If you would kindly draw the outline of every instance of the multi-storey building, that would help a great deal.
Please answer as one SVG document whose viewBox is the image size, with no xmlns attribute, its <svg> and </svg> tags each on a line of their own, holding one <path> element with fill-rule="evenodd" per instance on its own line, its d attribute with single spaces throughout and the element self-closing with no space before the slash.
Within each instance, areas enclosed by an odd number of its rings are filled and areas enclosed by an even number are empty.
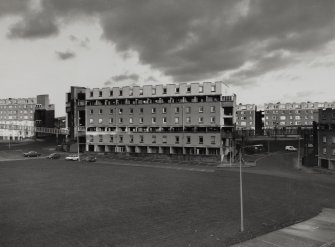
<svg viewBox="0 0 335 247">
<path fill-rule="evenodd" d="M 239 130 L 255 130 L 255 125 L 257 106 L 254 104 L 238 104 L 236 107 L 236 129 Z"/>
<path fill-rule="evenodd" d="M 263 124 L 262 118 L 263 116 L 263 112 L 257 110 L 257 106 L 254 104 L 241 104 L 241 103 L 237 105 L 236 110 L 236 130 L 242 134 L 244 133 L 248 135 L 253 135 L 257 134 L 258 135 L 262 134 Z"/>
<path fill-rule="evenodd" d="M 264 119 L 264 129 L 297 129 L 298 127 L 305 128 L 312 128 L 313 121 L 318 122 L 318 109 L 323 108 L 335 107 L 335 102 L 321 102 L 304 102 L 300 103 L 280 103 L 272 104 L 274 103 L 265 104 Z"/>
<path fill-rule="evenodd" d="M 38 95 L 37 98 L 18 98 L 0 99 L 0 139 L 7 140 L 20 140 L 31 137 L 35 136 L 35 127 L 50 127 L 44 124 L 53 124 L 54 110 L 54 105 L 49 104 L 49 99 L 48 95 Z"/>
<path fill-rule="evenodd" d="M 79 147 L 81 151 L 84 151 L 86 147 L 86 136 L 85 132 L 86 118 L 86 100 L 85 102 L 86 94 L 86 87 L 80 87 L 72 86 L 70 92 L 66 94 L 66 127 L 69 131 L 68 138 L 68 144 L 74 143 L 78 144 L 79 141 Z M 76 147 L 73 148 L 76 149 Z"/>
<path fill-rule="evenodd" d="M 229 152 L 231 133 L 235 124 L 235 115 L 236 95 L 224 95 L 225 85 L 220 82 L 204 82 L 204 83 L 156 85 L 151 85 L 128 87 L 118 87 L 98 89 L 86 89 L 86 151 L 105 152 L 150 153 L 179 154 L 225 155 Z"/>
<path fill-rule="evenodd" d="M 318 140 L 318 166 L 324 168 L 335 169 L 335 109 L 328 108 L 326 109 L 320 109 L 318 113 L 319 117 Z"/>
</svg>

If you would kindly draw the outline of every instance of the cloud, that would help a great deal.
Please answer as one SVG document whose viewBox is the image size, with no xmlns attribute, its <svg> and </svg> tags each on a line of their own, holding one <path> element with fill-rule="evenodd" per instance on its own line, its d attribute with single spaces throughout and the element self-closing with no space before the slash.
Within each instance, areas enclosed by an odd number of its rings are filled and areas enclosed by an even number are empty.
<svg viewBox="0 0 335 247">
<path fill-rule="evenodd" d="M 59 30 L 54 18 L 49 15 L 49 14 L 45 12 L 41 12 L 35 13 L 33 14 L 29 14 L 24 17 L 18 22 L 13 25 L 10 29 L 8 35 L 9 38 L 15 39 L 19 38 L 24 39 L 32 39 L 43 38 L 58 34 Z"/>
<path fill-rule="evenodd" d="M 28 1 L 18 0 L 1 0 L 0 3 L 0 17 L 5 16 L 11 15 L 15 15 L 23 13 L 28 10 L 28 9 L 30 2 L 27 0 Z"/>
<path fill-rule="evenodd" d="M 132 73 L 133 74 L 124 73 L 126 74 L 121 74 L 113 76 L 103 84 L 105 85 L 109 85 L 121 83 L 126 83 L 131 82 L 136 84 L 138 81 L 140 77 L 138 74 Z"/>
<path fill-rule="evenodd" d="M 95 0 L 42 0 L 42 11 L 49 14 L 40 16 L 40 24 L 34 27 L 35 22 L 31 21 L 32 17 L 26 15 L 24 28 L 18 28 L 20 34 L 24 30 L 42 28 L 44 36 L 57 34 L 57 19 L 64 19 L 69 21 L 88 16 L 93 16 L 99 19 L 103 32 L 103 38 L 112 42 L 120 53 L 131 52 L 136 52 L 141 63 L 147 64 L 171 77 L 176 81 L 197 81 L 220 76 L 235 70 L 234 79 L 241 79 L 240 83 L 247 83 L 249 77 L 255 78 L 263 74 L 289 66 L 304 59 L 303 54 L 317 52 L 334 39 L 335 1 L 331 0 L 316 1 L 312 0 L 224 0 L 168 0 L 142 1 L 122 0 Z M 30 35 L 18 35 L 24 39 Z M 46 26 L 51 27 L 48 33 Z M 244 66 L 250 64 L 249 69 Z"/>
<path fill-rule="evenodd" d="M 57 51 L 55 52 L 57 56 L 60 60 L 66 60 L 74 58 L 77 55 L 73 52 L 69 51 L 63 52 Z"/>
<path fill-rule="evenodd" d="M 84 48 L 88 48 L 88 46 L 90 42 L 89 38 L 88 37 L 82 38 L 84 39 L 79 38 L 74 35 L 69 35 L 69 40 L 73 42 L 79 46 Z"/>
<path fill-rule="evenodd" d="M 155 77 L 151 76 L 148 76 L 150 77 L 146 78 L 146 82 L 158 82 L 158 81 Z"/>
</svg>

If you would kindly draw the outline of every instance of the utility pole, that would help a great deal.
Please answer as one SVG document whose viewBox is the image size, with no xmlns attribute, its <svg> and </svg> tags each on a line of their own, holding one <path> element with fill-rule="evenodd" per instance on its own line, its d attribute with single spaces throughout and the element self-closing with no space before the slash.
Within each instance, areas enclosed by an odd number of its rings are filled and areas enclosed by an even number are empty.
<svg viewBox="0 0 335 247">
<path fill-rule="evenodd" d="M 79 116 L 79 112 L 78 110 L 78 114 L 77 129 L 77 137 L 78 151 L 78 160 L 80 163 L 80 151 L 79 136 L 79 125 L 80 127 L 79 120 L 80 120 Z"/>
<path fill-rule="evenodd" d="M 241 226 L 240 231 L 243 232 L 244 232 L 244 224 L 243 207 L 243 189 L 242 172 L 242 147 L 240 147 L 239 161 L 240 169 L 239 173 L 240 177 L 240 212 Z"/>
<path fill-rule="evenodd" d="M 298 135 L 298 160 L 297 167 L 299 171 L 300 168 L 300 135 Z"/>
</svg>

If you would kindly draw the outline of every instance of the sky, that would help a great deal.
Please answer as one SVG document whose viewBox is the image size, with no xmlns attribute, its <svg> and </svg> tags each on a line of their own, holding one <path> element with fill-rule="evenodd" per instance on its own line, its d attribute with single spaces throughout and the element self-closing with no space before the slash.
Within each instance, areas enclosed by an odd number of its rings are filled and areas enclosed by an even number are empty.
<svg viewBox="0 0 335 247">
<path fill-rule="evenodd" d="M 161 84 L 187 82 L 224 81 L 229 87 L 229 91 L 237 94 L 237 103 L 254 103 L 259 105 L 271 102 L 335 101 L 335 1 L 329 0 L 167 0 L 0 0 L 0 98 L 33 97 L 39 94 L 49 94 L 51 102 L 55 104 L 57 116 L 65 115 L 65 93 L 69 91 L 71 86 L 83 86 L 93 88 L 134 85 Z"/>
</svg>

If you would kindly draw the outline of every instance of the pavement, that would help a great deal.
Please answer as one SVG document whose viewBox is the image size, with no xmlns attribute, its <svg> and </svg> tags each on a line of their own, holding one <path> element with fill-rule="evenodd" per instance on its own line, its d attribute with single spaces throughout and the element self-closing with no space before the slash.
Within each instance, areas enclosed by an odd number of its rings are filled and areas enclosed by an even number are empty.
<svg viewBox="0 0 335 247">
<path fill-rule="evenodd" d="M 269 233 L 245 242 L 233 245 L 233 247 L 299 247 L 335 247 L 335 209 L 324 208 L 319 215 L 306 221 Z"/>
</svg>

